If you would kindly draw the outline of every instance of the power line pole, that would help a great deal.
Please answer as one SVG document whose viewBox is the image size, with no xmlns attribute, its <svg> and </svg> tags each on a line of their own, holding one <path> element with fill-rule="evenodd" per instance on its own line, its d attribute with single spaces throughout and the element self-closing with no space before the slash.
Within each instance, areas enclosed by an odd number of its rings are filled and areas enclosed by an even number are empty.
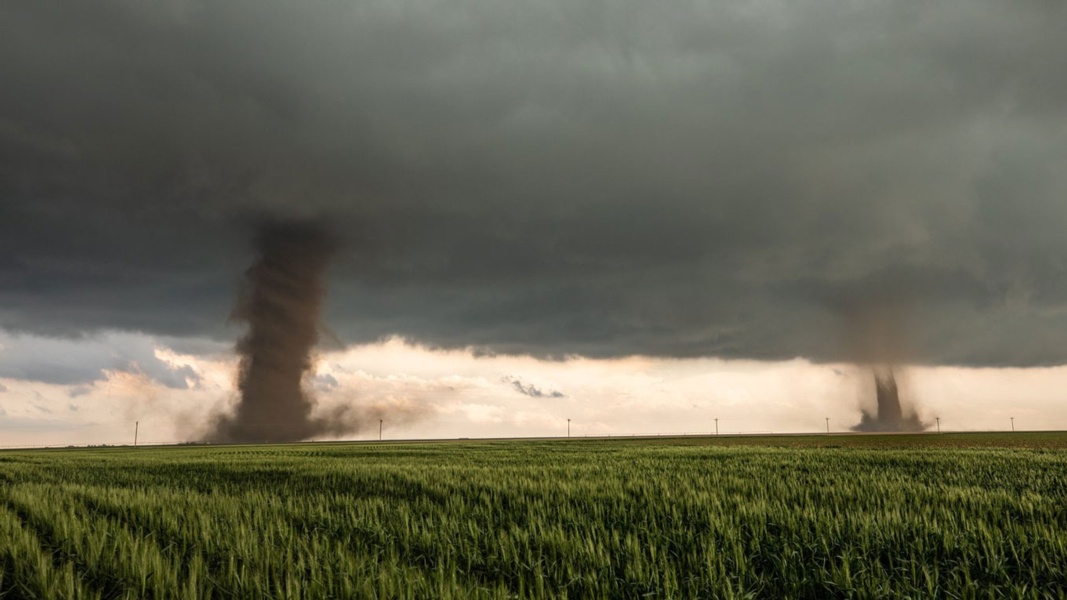
<svg viewBox="0 0 1067 600">
<path fill-rule="evenodd" d="M 568 438 L 571 437 L 571 433 L 570 428 L 571 420 L 569 417 L 567 420 L 567 436 Z"/>
<path fill-rule="evenodd" d="M 379 441 L 382 441 L 382 436 L 383 420 L 379 418 Z"/>
<path fill-rule="evenodd" d="M 1014 421 L 1014 417 L 1010 417 L 1011 420 L 1012 432 L 1015 432 Z"/>
<path fill-rule="evenodd" d="M 826 433 L 828 434 L 830 433 L 829 422 L 829 418 L 827 417 L 825 418 L 826 424 Z"/>
<path fill-rule="evenodd" d="M 137 446 L 138 441 L 139 425 L 139 421 L 135 421 L 135 433 L 134 446 Z"/>
<path fill-rule="evenodd" d="M 939 435 L 941 433 L 940 426 L 940 418 L 938 417 L 936 417 L 937 427 L 937 431 Z"/>
<path fill-rule="evenodd" d="M 719 427 L 718 425 L 719 419 L 717 418 L 714 419 L 715 423 L 715 435 L 718 436 L 719 434 Z"/>
</svg>

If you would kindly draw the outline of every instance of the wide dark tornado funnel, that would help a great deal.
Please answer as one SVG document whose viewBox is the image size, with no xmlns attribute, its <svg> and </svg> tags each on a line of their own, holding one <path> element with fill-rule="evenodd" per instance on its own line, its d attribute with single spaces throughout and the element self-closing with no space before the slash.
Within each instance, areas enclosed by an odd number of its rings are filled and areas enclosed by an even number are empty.
<svg viewBox="0 0 1067 600">
<path fill-rule="evenodd" d="M 325 293 L 325 276 L 327 267 L 335 252 L 335 243 L 326 230 L 318 223 L 290 223 L 263 225 L 255 239 L 257 258 L 246 272 L 246 278 L 233 317 L 248 324 L 247 334 L 237 343 L 240 365 L 238 385 L 240 396 L 234 415 L 220 418 L 208 440 L 222 442 L 278 442 L 303 440 L 317 434 L 318 425 L 310 418 L 314 402 L 303 387 L 303 378 L 312 366 L 312 352 L 318 340 L 320 310 Z"/>
</svg>

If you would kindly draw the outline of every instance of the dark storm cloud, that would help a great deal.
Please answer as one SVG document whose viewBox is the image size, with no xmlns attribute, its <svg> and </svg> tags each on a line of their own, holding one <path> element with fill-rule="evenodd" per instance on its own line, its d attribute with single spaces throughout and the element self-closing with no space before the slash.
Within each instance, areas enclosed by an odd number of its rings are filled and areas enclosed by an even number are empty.
<svg viewBox="0 0 1067 600">
<path fill-rule="evenodd" d="M 326 218 L 345 240 L 331 276 L 326 322 L 349 344 L 398 333 L 431 345 L 540 354 L 841 358 L 848 356 L 846 327 L 852 306 L 891 297 L 903 307 L 915 360 L 969 364 L 1047 364 L 1067 361 L 1067 99 L 1067 9 L 1062 2 L 685 2 L 663 6 L 640 2 L 445 3 L 441 2 L 96 2 L 89 4 L 14 0 L 0 9 L 0 326 L 60 336 L 107 328 L 192 337 L 232 338 L 223 328 L 254 224 L 263 217 Z"/>
</svg>

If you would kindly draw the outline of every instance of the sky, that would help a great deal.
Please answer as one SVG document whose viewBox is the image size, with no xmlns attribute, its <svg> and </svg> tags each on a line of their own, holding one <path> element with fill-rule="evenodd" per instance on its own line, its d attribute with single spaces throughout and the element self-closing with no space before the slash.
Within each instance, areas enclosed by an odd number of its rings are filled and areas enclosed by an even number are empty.
<svg viewBox="0 0 1067 600">
<path fill-rule="evenodd" d="M 549 435 L 571 428 L 584 434 L 711 431 L 788 431 L 847 430 L 873 400 L 873 383 L 855 363 L 870 360 L 872 344 L 899 366 L 902 394 L 927 423 L 938 417 L 956 429 L 1007 428 L 1010 415 L 1029 428 L 1067 428 L 1067 369 L 1067 38 L 1061 35 L 1067 7 L 1059 0 L 678 2 L 663 6 L 634 1 L 435 2 L 107 0 L 77 6 L 50 0 L 12 0 L 0 6 L 0 428 L 0 444 L 115 443 L 139 420 L 150 438 L 176 441 L 198 436 L 209 415 L 233 406 L 236 390 L 234 344 L 243 328 L 231 318 L 258 227 L 265 221 L 310 220 L 328 225 L 339 248 L 328 270 L 322 340 L 307 382 L 320 407 L 353 406 L 373 434 L 380 417 L 394 436 Z"/>
</svg>

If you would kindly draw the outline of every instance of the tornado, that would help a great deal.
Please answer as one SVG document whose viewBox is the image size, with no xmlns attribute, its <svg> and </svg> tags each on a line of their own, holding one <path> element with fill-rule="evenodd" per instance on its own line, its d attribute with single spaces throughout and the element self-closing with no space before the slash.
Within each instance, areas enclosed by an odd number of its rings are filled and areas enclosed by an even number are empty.
<svg viewBox="0 0 1067 600">
<path fill-rule="evenodd" d="M 895 373 L 893 367 L 872 367 L 871 371 L 875 387 L 876 409 L 874 413 L 864 411 L 860 423 L 853 427 L 854 431 L 873 432 L 922 432 L 927 426 L 914 414 L 905 414 L 900 399 Z"/>
<path fill-rule="evenodd" d="M 233 414 L 218 417 L 205 439 L 212 442 L 231 443 L 300 441 L 336 428 L 311 417 L 315 402 L 304 382 L 312 368 L 314 349 L 318 340 L 321 310 L 326 291 L 327 268 L 336 251 L 335 240 L 321 224 L 306 222 L 286 222 L 263 225 L 254 239 L 256 258 L 247 271 L 232 318 L 247 325 L 247 332 L 237 343 L 236 350 L 240 358 L 237 386 L 240 396 Z"/>
<path fill-rule="evenodd" d="M 866 303 L 853 308 L 847 320 L 850 351 L 858 367 L 867 373 L 873 384 L 875 409 L 863 408 L 860 422 L 852 427 L 853 431 L 868 432 L 920 432 L 926 430 L 926 425 L 911 407 L 901 401 L 898 374 L 903 369 L 909 354 L 909 345 L 905 339 L 905 330 L 902 303 L 882 300 Z M 861 406 L 869 405 L 868 398 L 861 398 Z"/>
</svg>

